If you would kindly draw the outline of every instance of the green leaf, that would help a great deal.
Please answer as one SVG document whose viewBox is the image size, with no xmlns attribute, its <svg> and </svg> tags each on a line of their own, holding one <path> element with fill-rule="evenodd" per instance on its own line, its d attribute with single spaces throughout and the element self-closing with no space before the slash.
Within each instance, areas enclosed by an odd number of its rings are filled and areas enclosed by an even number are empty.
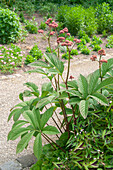
<svg viewBox="0 0 113 170">
<path fill-rule="evenodd" d="M 86 119 L 88 114 L 88 109 L 89 101 L 87 100 L 81 100 L 79 106 L 80 112 L 84 119 Z"/>
<path fill-rule="evenodd" d="M 76 97 L 72 98 L 69 100 L 69 102 L 71 105 L 79 104 L 81 100 L 80 98 Z"/>
<path fill-rule="evenodd" d="M 113 58 L 108 59 L 108 62 L 107 63 L 103 63 L 102 66 L 102 77 L 104 77 L 106 73 L 112 69 L 113 67 Z"/>
<path fill-rule="evenodd" d="M 48 65 L 48 64 L 43 61 L 39 61 L 31 63 L 30 62 L 29 66 L 36 67 L 49 68 L 51 67 L 49 66 Z"/>
<path fill-rule="evenodd" d="M 34 117 L 33 111 L 29 110 L 25 111 L 24 110 L 23 117 L 35 128 L 37 128 L 36 123 L 36 121 Z"/>
<path fill-rule="evenodd" d="M 57 59 L 56 55 L 49 53 L 45 53 L 45 57 L 51 66 L 57 70 L 60 74 L 62 74 L 64 70 L 64 65 L 62 61 L 58 58 Z"/>
<path fill-rule="evenodd" d="M 81 98 L 83 97 L 81 93 L 79 91 L 73 90 L 67 90 L 67 92 L 74 96 L 77 96 Z"/>
<path fill-rule="evenodd" d="M 41 88 L 42 93 L 41 97 L 45 97 L 48 93 L 53 91 L 53 88 L 51 82 L 47 83 L 44 83 L 42 86 L 42 90 Z"/>
<path fill-rule="evenodd" d="M 91 97 L 101 104 L 104 105 L 108 105 L 108 101 L 106 97 L 99 93 L 94 93 L 96 94 L 91 95 Z"/>
<path fill-rule="evenodd" d="M 23 94 L 24 93 L 20 93 L 19 95 L 19 99 L 23 101 L 24 101 Z"/>
<path fill-rule="evenodd" d="M 67 83 L 68 87 L 72 87 L 73 88 L 78 89 L 77 82 L 76 80 L 71 80 L 73 81 L 68 81 Z"/>
<path fill-rule="evenodd" d="M 16 152 L 17 153 L 19 153 L 23 151 L 24 149 L 28 144 L 34 133 L 34 131 L 29 133 L 28 133 L 24 136 L 22 138 L 17 145 Z"/>
<path fill-rule="evenodd" d="M 23 84 L 25 85 L 34 92 L 38 92 L 39 94 L 38 88 L 39 87 L 35 84 L 31 82 L 28 82 Z"/>
<path fill-rule="evenodd" d="M 43 128 L 42 132 L 45 134 L 52 135 L 59 134 L 59 132 L 57 128 L 53 126 L 45 126 L 47 127 Z"/>
<path fill-rule="evenodd" d="M 109 85 L 113 84 L 113 77 L 109 77 L 111 78 L 107 78 L 100 83 L 94 90 L 94 92 L 95 92 L 104 87 Z"/>
<path fill-rule="evenodd" d="M 40 100 L 39 101 L 37 104 L 37 108 L 41 109 L 41 108 L 50 103 L 47 98 L 44 98 Z"/>
<path fill-rule="evenodd" d="M 42 69 L 41 68 L 37 68 L 37 69 L 30 70 L 25 73 L 37 73 L 42 74 L 47 76 L 47 73 Z"/>
<path fill-rule="evenodd" d="M 20 113 L 20 110 L 22 109 L 16 108 L 18 109 L 14 109 L 9 115 L 8 120 L 9 121 L 14 114 L 19 113 Z"/>
<path fill-rule="evenodd" d="M 100 75 L 99 76 L 99 71 L 97 69 L 94 73 L 90 74 L 89 82 L 88 91 L 89 94 L 92 94 L 95 87 L 96 86 Z"/>
<path fill-rule="evenodd" d="M 23 125 L 30 122 L 23 120 L 18 120 L 13 124 L 12 129 L 20 124 L 24 124 Z"/>
<path fill-rule="evenodd" d="M 36 125 L 39 129 L 41 129 L 40 120 L 41 122 L 40 117 L 40 113 L 39 109 L 33 109 L 33 112 Z"/>
<path fill-rule="evenodd" d="M 84 76 L 80 74 L 79 80 L 78 81 L 78 85 L 80 93 L 82 93 L 85 98 L 87 97 L 88 93 L 88 84 L 87 80 Z"/>
<path fill-rule="evenodd" d="M 41 126 L 41 129 L 43 129 L 43 128 L 50 118 L 52 117 L 54 108 L 52 107 L 48 109 L 46 109 L 48 110 L 44 112 L 41 118 L 41 124 L 40 122 Z"/>
<path fill-rule="evenodd" d="M 8 140 L 14 140 L 18 138 L 20 136 L 26 132 L 28 132 L 30 130 L 29 127 L 24 128 L 26 127 L 19 127 L 24 125 L 22 124 L 20 125 L 19 125 L 14 128 L 9 132 L 8 136 Z M 24 122 L 24 124 L 25 124 L 25 123 Z"/>
<path fill-rule="evenodd" d="M 22 107 L 27 106 L 26 100 L 25 102 L 22 102 L 14 106 L 11 110 L 12 110 L 16 107 Z"/>
<path fill-rule="evenodd" d="M 36 155 L 37 160 L 39 160 L 41 156 L 42 152 L 42 142 L 41 133 L 40 133 L 36 136 L 36 140 L 35 138 L 33 149 L 35 157 Z"/>
</svg>

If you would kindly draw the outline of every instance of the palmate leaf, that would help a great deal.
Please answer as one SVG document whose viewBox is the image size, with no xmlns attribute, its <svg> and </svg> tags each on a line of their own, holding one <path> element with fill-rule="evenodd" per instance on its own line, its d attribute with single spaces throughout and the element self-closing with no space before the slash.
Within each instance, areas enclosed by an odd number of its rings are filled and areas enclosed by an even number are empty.
<svg viewBox="0 0 113 170">
<path fill-rule="evenodd" d="M 54 108 L 52 107 L 48 109 L 43 113 L 43 114 L 41 118 L 41 123 L 40 121 L 41 127 L 41 131 L 45 125 L 51 117 L 52 117 Z"/>
<path fill-rule="evenodd" d="M 105 74 L 113 68 L 113 58 L 108 59 L 108 62 L 107 63 L 103 63 L 102 66 L 102 77 L 106 75 Z"/>
<path fill-rule="evenodd" d="M 39 94 L 38 88 L 39 87 L 35 84 L 31 82 L 28 82 L 23 84 L 25 85 L 34 92 L 38 92 Z"/>
<path fill-rule="evenodd" d="M 29 66 L 36 67 L 49 68 L 51 67 L 46 63 L 45 62 L 40 60 L 41 61 L 34 62 L 29 64 Z"/>
<path fill-rule="evenodd" d="M 77 96 L 81 98 L 83 97 L 81 93 L 79 91 L 73 90 L 67 90 L 68 93 L 74 96 Z"/>
<path fill-rule="evenodd" d="M 109 85 L 113 84 L 113 77 L 109 77 L 111 78 L 107 78 L 104 80 L 98 85 L 97 86 L 94 90 L 94 92 L 95 92 L 104 87 Z"/>
<path fill-rule="evenodd" d="M 91 74 L 90 73 L 89 81 L 88 85 L 89 83 L 88 88 L 88 94 L 92 94 L 95 87 L 96 86 L 100 75 L 99 74 L 99 70 L 97 70 Z"/>
<path fill-rule="evenodd" d="M 22 138 L 17 145 L 16 152 L 17 153 L 19 153 L 23 151 L 24 149 L 28 144 L 34 133 L 34 131 L 33 131 L 29 133 L 28 133 L 22 137 Z"/>
<path fill-rule="evenodd" d="M 58 59 L 56 55 L 49 53 L 45 53 L 45 57 L 49 63 L 54 69 L 55 67 L 55 71 L 56 70 L 61 74 L 62 74 L 64 70 L 64 66 L 63 62 L 59 59 Z"/>
<path fill-rule="evenodd" d="M 42 132 L 45 134 L 52 135 L 59 134 L 60 133 L 56 127 L 52 126 L 45 126 L 47 127 L 43 128 Z"/>
<path fill-rule="evenodd" d="M 103 95 L 99 93 L 94 93 L 96 94 L 91 95 L 91 97 L 101 104 L 104 105 L 108 105 L 108 101 L 106 97 Z"/>
<path fill-rule="evenodd" d="M 81 100 L 79 106 L 80 112 L 84 119 L 86 119 L 88 114 L 88 109 L 89 101 L 87 100 Z"/>
<path fill-rule="evenodd" d="M 71 98 L 69 101 L 70 104 L 72 105 L 79 104 L 81 100 L 79 97 L 73 97 L 75 98 Z"/>
<path fill-rule="evenodd" d="M 76 80 L 71 80 L 73 81 L 68 81 L 67 83 L 68 87 L 72 87 L 73 88 L 78 89 L 77 82 Z"/>
<path fill-rule="evenodd" d="M 44 70 L 40 68 L 35 68 L 37 69 L 30 70 L 25 73 L 37 73 L 42 74 L 47 76 L 47 74 Z"/>
<path fill-rule="evenodd" d="M 82 93 L 85 99 L 87 97 L 88 93 L 88 84 L 87 80 L 84 76 L 80 74 L 79 80 L 78 81 L 78 85 L 80 93 Z"/>
<path fill-rule="evenodd" d="M 33 149 L 35 157 L 36 155 L 37 160 L 39 160 L 42 152 L 42 142 L 41 133 L 39 133 L 36 137 L 35 139 Z"/>
</svg>

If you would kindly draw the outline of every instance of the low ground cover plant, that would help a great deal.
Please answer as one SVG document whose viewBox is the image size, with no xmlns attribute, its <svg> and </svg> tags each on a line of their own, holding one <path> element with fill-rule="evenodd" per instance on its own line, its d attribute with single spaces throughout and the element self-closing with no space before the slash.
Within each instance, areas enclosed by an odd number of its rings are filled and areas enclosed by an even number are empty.
<svg viewBox="0 0 113 170">
<path fill-rule="evenodd" d="M 25 27 L 29 33 L 36 34 L 37 34 L 38 29 L 37 25 L 39 24 L 35 21 L 35 17 L 33 17 L 32 20 L 28 21 L 30 20 L 25 20 Z"/>
<path fill-rule="evenodd" d="M 3 73 L 13 73 L 15 68 L 16 69 L 17 69 L 19 65 L 20 67 L 22 64 L 22 59 L 24 56 L 24 55 L 20 48 L 17 46 L 13 44 L 9 45 L 8 47 L 6 47 L 2 45 L 0 45 L 0 71 Z"/>
<path fill-rule="evenodd" d="M 36 61 L 42 58 L 43 55 L 41 49 L 40 51 L 37 45 L 34 45 L 32 49 L 31 49 L 29 53 L 31 55 L 27 55 L 25 60 L 25 64 L 28 65 L 28 64 Z"/>
<path fill-rule="evenodd" d="M 111 35 L 107 37 L 108 44 L 107 42 L 106 47 L 107 48 L 113 48 L 113 35 Z"/>
<path fill-rule="evenodd" d="M 98 169 L 113 168 L 113 159 L 112 155 L 113 147 L 112 143 L 113 139 L 113 118 L 112 113 L 113 101 L 113 78 L 110 74 L 113 68 L 113 57 L 107 61 L 102 57 L 106 55 L 105 50 L 101 49 L 98 52 L 98 56 L 94 55 L 91 58 L 92 61 L 98 62 L 99 68 L 94 72 L 85 77 L 81 73 L 77 81 L 70 73 L 70 59 L 72 48 L 81 42 L 79 39 L 75 39 L 71 42 L 64 37 L 58 36 L 56 29 L 59 25 L 50 18 L 46 22 L 49 28 L 47 36 L 43 30 L 38 30 L 38 32 L 46 38 L 49 46 L 50 52 L 45 52 L 45 56 L 47 63 L 43 61 L 39 61 L 29 64 L 35 69 L 27 71 L 30 73 L 38 73 L 48 78 L 49 82 L 43 84 L 40 92 L 38 86 L 31 82 L 23 84 L 29 88 L 19 95 L 21 102 L 13 107 L 9 116 L 8 121 L 13 117 L 14 123 L 11 130 L 8 135 L 8 140 L 14 140 L 21 136 L 20 142 L 17 145 L 16 152 L 19 153 L 23 151 L 27 147 L 30 140 L 34 137 L 34 143 L 33 150 L 38 161 L 31 169 L 35 170 L 43 168 L 48 169 L 67 169 L 71 170 L 80 169 L 90 169 L 94 168 Z M 67 70 L 64 77 L 64 64 L 60 58 L 60 47 L 66 47 L 68 54 Z M 57 48 L 56 46 L 57 55 L 53 53 L 50 40 L 52 35 L 56 35 Z M 42 136 L 50 144 L 48 145 L 42 146 Z M 69 35 L 68 29 L 65 27 L 62 31 Z M 48 122 L 50 118 L 54 123 L 54 125 Z M 56 140 L 53 140 L 53 136 L 50 135 L 56 135 Z M 51 31 L 53 27 L 56 31 Z M 20 114 L 24 118 L 20 119 Z M 33 97 L 29 99 L 28 97 Z"/>
</svg>

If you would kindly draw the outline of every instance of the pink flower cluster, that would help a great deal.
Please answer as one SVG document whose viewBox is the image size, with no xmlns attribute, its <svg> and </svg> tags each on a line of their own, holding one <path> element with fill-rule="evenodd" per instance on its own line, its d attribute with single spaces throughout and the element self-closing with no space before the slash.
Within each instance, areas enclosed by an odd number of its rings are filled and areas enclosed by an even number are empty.
<svg viewBox="0 0 113 170">
<path fill-rule="evenodd" d="M 67 40 L 60 45 L 62 46 L 72 46 L 73 42 L 68 40 Z"/>
<path fill-rule="evenodd" d="M 41 29 L 39 30 L 38 31 L 38 32 L 43 34 L 44 31 Z"/>
<path fill-rule="evenodd" d="M 58 39 L 57 37 L 57 42 L 58 44 L 62 42 L 64 40 L 65 40 L 62 44 L 60 45 L 63 46 L 70 46 L 74 43 L 71 41 L 67 40 L 66 41 L 65 38 L 66 37 L 59 37 Z"/>
<path fill-rule="evenodd" d="M 98 58 L 97 57 L 96 55 L 92 55 L 92 57 L 90 58 L 93 62 L 94 61 Z"/>
<path fill-rule="evenodd" d="M 64 33 L 68 33 L 68 28 L 66 27 L 58 33 L 60 33 L 60 34 Z M 69 34 L 70 34 L 70 33 L 69 32 Z"/>
<path fill-rule="evenodd" d="M 53 30 L 51 33 L 50 31 L 50 35 L 56 34 L 55 33 Z"/>
<path fill-rule="evenodd" d="M 76 37 L 73 41 L 77 42 L 75 43 L 80 43 L 82 41 L 80 39 L 76 39 Z"/>
<path fill-rule="evenodd" d="M 58 24 L 55 21 L 52 21 L 52 18 L 50 18 L 45 22 L 49 27 L 55 28 L 58 27 Z M 51 22 L 52 21 L 52 22 Z"/>
<path fill-rule="evenodd" d="M 105 50 L 104 49 L 100 49 L 98 52 L 99 55 L 106 55 Z"/>
</svg>

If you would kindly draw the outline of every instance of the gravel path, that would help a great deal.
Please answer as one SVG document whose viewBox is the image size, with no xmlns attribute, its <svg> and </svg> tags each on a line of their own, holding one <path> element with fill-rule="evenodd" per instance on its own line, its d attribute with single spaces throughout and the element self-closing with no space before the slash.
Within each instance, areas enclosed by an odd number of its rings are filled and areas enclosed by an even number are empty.
<svg viewBox="0 0 113 170">
<path fill-rule="evenodd" d="M 32 152 L 32 145 L 33 141 L 30 142 L 29 145 L 28 149 L 24 151 L 20 154 L 16 155 L 16 146 L 19 139 L 18 139 L 15 141 L 8 141 L 7 143 L 7 136 L 12 126 L 13 122 L 12 120 L 8 122 L 7 121 L 8 116 L 10 112 L 10 110 L 15 104 L 19 103 L 19 101 L 18 97 L 19 93 L 26 89 L 26 87 L 22 85 L 28 81 L 36 83 L 39 87 L 39 90 L 42 84 L 42 83 L 47 82 L 47 79 L 43 79 L 43 81 L 40 74 L 31 73 L 33 74 L 27 74 L 23 72 L 21 72 L 20 76 L 8 77 L 10 78 L 3 80 L 4 79 L 0 79 L 0 164 L 1 164 L 12 159 L 14 159 L 20 156 L 21 155 L 31 154 Z M 99 67 L 97 62 L 88 61 L 86 60 L 75 63 L 75 62 L 73 59 L 71 62 L 71 70 L 70 75 L 72 75 L 76 78 L 78 77 L 80 73 L 86 76 L 88 74 L 92 72 Z M 110 55 L 107 57 L 110 58 Z M 67 67 L 66 65 L 65 70 Z"/>
</svg>

